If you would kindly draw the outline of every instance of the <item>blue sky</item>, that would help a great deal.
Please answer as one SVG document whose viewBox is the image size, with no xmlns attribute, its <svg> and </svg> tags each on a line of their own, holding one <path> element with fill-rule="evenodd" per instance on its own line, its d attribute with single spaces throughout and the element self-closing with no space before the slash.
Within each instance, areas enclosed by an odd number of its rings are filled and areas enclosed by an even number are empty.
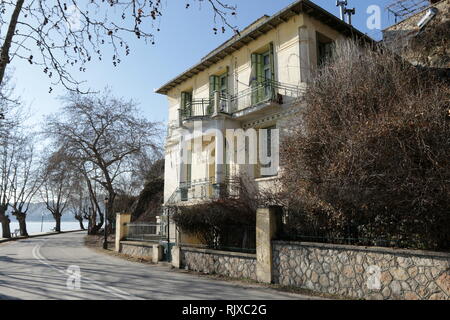
<svg viewBox="0 0 450 320">
<path fill-rule="evenodd" d="M 86 80 L 88 86 L 94 90 L 100 90 L 108 85 L 116 95 L 131 98 L 140 104 L 140 109 L 145 117 L 152 120 L 165 122 L 167 118 L 167 105 L 165 97 L 154 93 L 155 89 L 196 63 L 205 55 L 232 36 L 232 32 L 228 31 L 224 34 L 214 35 L 212 29 L 214 25 L 212 13 L 206 5 L 200 9 L 195 3 L 189 10 L 185 9 L 186 0 L 164 0 L 164 15 L 160 23 L 155 45 L 147 44 L 131 36 L 129 41 L 132 52 L 128 57 L 124 57 L 119 67 L 113 67 L 109 60 L 105 59 L 101 62 L 90 63 L 85 73 L 74 72 L 75 76 L 78 80 Z M 56 98 L 65 92 L 62 87 L 55 88 L 52 94 L 48 93 L 50 82 L 39 69 L 22 60 L 14 60 L 12 64 L 16 89 L 16 94 L 21 95 L 24 102 L 31 108 L 33 123 L 39 123 L 46 114 L 57 112 L 61 102 Z M 293 0 L 227 0 L 228 3 L 237 5 L 238 13 L 236 17 L 230 18 L 230 22 L 241 29 L 265 14 L 272 15 L 295 1 Z M 357 13 L 353 19 L 355 27 L 376 39 L 380 39 L 380 30 L 369 30 L 366 26 L 366 22 L 369 15 L 365 12 L 370 5 L 378 5 L 382 10 L 382 29 L 394 23 L 393 18 L 388 16 L 384 8 L 392 0 L 349 0 L 349 7 L 356 7 Z M 335 0 L 312 0 L 317 4 L 334 14 L 339 16 L 339 10 L 335 5 Z"/>
</svg>

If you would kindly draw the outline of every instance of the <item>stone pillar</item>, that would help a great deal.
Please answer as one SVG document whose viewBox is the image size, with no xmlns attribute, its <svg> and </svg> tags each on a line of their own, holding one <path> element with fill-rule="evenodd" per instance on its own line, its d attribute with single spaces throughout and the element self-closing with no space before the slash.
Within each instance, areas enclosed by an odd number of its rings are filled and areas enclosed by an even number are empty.
<svg viewBox="0 0 450 320">
<path fill-rule="evenodd" d="M 173 246 L 171 250 L 171 263 L 173 267 L 178 269 L 181 268 L 181 247 L 177 246 Z"/>
<path fill-rule="evenodd" d="M 152 262 L 154 263 L 157 263 L 162 260 L 163 256 L 163 246 L 161 245 L 156 244 L 154 245 L 153 246 Z"/>
<path fill-rule="evenodd" d="M 311 41 L 309 35 L 309 29 L 305 26 L 299 27 L 299 45 L 300 67 L 300 75 L 301 81 L 306 83 L 310 81 L 311 75 L 311 62 L 310 55 L 311 47 L 310 43 Z"/>
<path fill-rule="evenodd" d="M 223 119 L 221 119 L 216 121 L 216 129 L 217 129 L 215 137 L 215 183 L 219 186 L 223 181 L 223 177 L 224 171 L 223 173 L 224 163 L 224 148 L 225 140 L 223 132 L 224 132 L 224 128 L 225 124 Z"/>
<path fill-rule="evenodd" d="M 131 220 L 131 214 L 129 213 L 117 213 L 116 216 L 116 224 L 115 245 L 115 251 L 120 252 L 120 241 L 124 239 L 125 239 L 128 233 L 128 228 L 126 224 L 130 222 Z"/>
<path fill-rule="evenodd" d="M 213 112 L 212 118 L 218 115 L 220 111 L 220 93 L 219 91 L 215 91 L 214 94 Z"/>
<path fill-rule="evenodd" d="M 256 228 L 256 254 L 257 258 L 256 267 L 256 276 L 258 281 L 266 283 L 272 283 L 272 240 L 276 238 L 281 228 L 281 214 L 282 212 L 281 207 L 272 206 L 274 207 L 263 208 L 257 209 Z"/>
</svg>

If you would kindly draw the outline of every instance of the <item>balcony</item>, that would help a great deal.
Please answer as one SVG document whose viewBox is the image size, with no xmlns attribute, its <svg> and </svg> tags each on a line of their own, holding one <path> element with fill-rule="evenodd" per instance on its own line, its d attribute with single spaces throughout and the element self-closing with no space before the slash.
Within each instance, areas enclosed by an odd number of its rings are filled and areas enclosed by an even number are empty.
<svg viewBox="0 0 450 320">
<path fill-rule="evenodd" d="M 186 103 L 186 104 L 183 108 L 179 109 L 180 117 L 181 120 L 191 120 L 200 119 L 211 116 L 213 112 L 213 105 L 210 99 L 196 99 Z"/>
<path fill-rule="evenodd" d="M 270 112 L 273 108 L 277 108 L 284 104 L 288 104 L 297 101 L 303 96 L 304 91 L 301 87 L 268 80 L 269 81 L 260 82 L 252 87 L 242 91 L 235 95 L 225 95 L 215 91 L 213 99 L 199 99 L 188 102 L 185 107 L 180 109 L 180 122 L 197 120 L 211 117 L 220 114 L 225 114 L 235 118 L 243 118 L 254 112 L 261 111 L 265 111 Z"/>
<path fill-rule="evenodd" d="M 199 202 L 204 201 L 221 199 L 229 197 L 233 193 L 228 182 L 220 183 L 215 183 L 214 178 L 209 178 L 211 179 L 195 180 L 188 182 L 181 182 L 179 186 L 166 203 L 166 205 L 177 204 L 185 202 Z M 227 179 L 224 181 L 228 181 Z"/>
<path fill-rule="evenodd" d="M 236 95 L 232 96 L 228 103 L 230 104 L 227 109 L 235 117 L 239 117 L 240 113 L 244 113 L 249 111 L 263 108 L 269 105 L 278 106 L 293 102 L 303 96 L 304 90 L 297 86 L 282 83 L 275 81 L 267 80 L 240 92 Z"/>
</svg>

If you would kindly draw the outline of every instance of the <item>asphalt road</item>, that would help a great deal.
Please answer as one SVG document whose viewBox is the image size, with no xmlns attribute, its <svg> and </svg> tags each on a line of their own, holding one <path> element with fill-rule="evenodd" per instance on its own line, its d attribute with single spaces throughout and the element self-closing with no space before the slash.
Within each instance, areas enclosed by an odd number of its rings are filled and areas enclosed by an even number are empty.
<svg viewBox="0 0 450 320">
<path fill-rule="evenodd" d="M 128 261 L 120 258 L 99 253 L 84 246 L 84 232 L 78 232 L 21 240 L 0 244 L 0 299 L 97 299 L 106 300 L 117 299 L 122 300 L 133 299 L 206 299 L 210 300 L 249 299 L 261 300 L 272 299 L 310 299 L 311 297 L 277 291 L 271 289 L 255 286 L 246 286 L 219 280 L 215 280 L 190 273 L 176 271 L 164 266 L 151 265 Z"/>
</svg>

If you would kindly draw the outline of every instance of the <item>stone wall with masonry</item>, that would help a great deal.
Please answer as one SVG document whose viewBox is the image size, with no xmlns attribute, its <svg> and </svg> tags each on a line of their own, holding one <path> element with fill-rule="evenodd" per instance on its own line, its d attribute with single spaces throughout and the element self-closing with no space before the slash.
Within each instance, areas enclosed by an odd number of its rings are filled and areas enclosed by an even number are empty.
<svg viewBox="0 0 450 320">
<path fill-rule="evenodd" d="M 334 294 L 363 299 L 429 299 L 450 300 L 450 253 L 443 253 L 371 247 L 362 247 L 313 243 L 273 241 L 273 258 L 272 275 L 274 283 L 289 286 L 295 286 L 325 293 Z"/>
<path fill-rule="evenodd" d="M 233 252 L 204 249 L 186 247 L 182 247 L 180 251 L 181 257 L 181 267 L 190 270 L 210 274 L 217 274 L 235 278 L 243 278 L 256 280 L 256 255 L 252 254 Z"/>
</svg>

